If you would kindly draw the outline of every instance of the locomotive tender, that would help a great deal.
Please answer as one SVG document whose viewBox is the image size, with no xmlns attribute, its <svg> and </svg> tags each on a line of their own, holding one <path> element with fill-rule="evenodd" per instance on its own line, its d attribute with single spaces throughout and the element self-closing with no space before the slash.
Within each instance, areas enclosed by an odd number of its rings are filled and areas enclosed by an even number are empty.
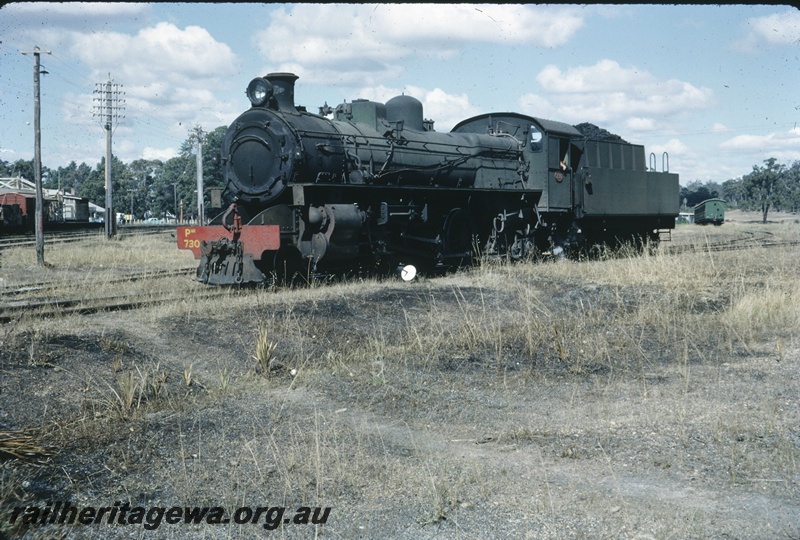
<svg viewBox="0 0 800 540">
<path fill-rule="evenodd" d="M 312 114 L 294 104 L 295 74 L 274 73 L 250 82 L 246 93 L 252 105 L 229 126 L 220 153 L 228 188 L 236 195 L 236 203 L 206 226 L 178 227 L 178 247 L 192 250 L 200 262 L 197 279 L 210 284 L 256 283 L 318 273 L 381 269 L 387 271 L 408 264 L 430 271 L 453 268 L 485 255 L 519 259 L 544 253 L 580 253 L 595 246 L 627 240 L 658 239 L 660 230 L 673 229 L 678 211 L 678 174 L 648 170 L 643 146 L 608 140 L 589 139 L 569 124 L 508 112 L 484 114 L 461 121 L 448 134 L 434 131 L 432 122 L 423 118 L 422 104 L 412 96 L 396 96 L 385 103 L 357 100 Z"/>
</svg>

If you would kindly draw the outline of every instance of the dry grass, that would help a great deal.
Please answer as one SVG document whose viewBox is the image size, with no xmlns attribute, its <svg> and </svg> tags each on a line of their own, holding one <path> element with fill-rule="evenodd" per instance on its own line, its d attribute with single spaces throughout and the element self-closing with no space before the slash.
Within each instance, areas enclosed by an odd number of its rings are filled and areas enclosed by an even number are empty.
<svg viewBox="0 0 800 540">
<path fill-rule="evenodd" d="M 334 506 L 326 528 L 284 527 L 285 537 L 377 538 L 488 537 L 791 537 L 800 534 L 798 493 L 800 446 L 797 369 L 800 365 L 799 249 L 753 249 L 668 255 L 661 249 L 651 254 L 583 262 L 553 261 L 535 265 L 485 264 L 471 271 L 410 283 L 370 280 L 280 291 L 254 290 L 213 299 L 195 297 L 189 284 L 185 301 L 131 312 L 41 321 L 26 319 L 2 339 L 24 348 L 1 359 L 4 371 L 34 389 L 25 395 L 5 385 L 12 425 L 19 429 L 42 416 L 55 425 L 50 436 L 66 448 L 50 468 L 46 490 L 81 495 L 93 487 L 91 502 L 134 499 L 179 504 Z M 674 241 L 703 246 L 731 237 L 799 239 L 800 227 L 791 222 L 766 226 L 678 227 Z M 196 533 L 211 538 L 250 537 L 252 528 L 186 528 L 161 529 L 167 538 Z M 42 500 L 42 491 L 21 487 L 19 474 L 1 468 L 3 490 L 27 501 Z"/>
<path fill-rule="evenodd" d="M 36 264 L 36 251 L 30 247 L 21 247 L 11 248 L 3 250 L 2 267 L 3 278 L 14 281 L 35 280 L 39 278 L 50 278 L 54 276 L 75 276 L 89 272 L 89 277 L 122 271 L 171 269 L 185 267 L 192 264 L 194 260 L 190 252 L 176 249 L 174 233 L 167 232 L 157 235 L 142 236 L 131 233 L 121 233 L 107 242 L 101 232 L 95 237 L 68 244 L 45 246 L 45 259 L 48 264 L 48 268 L 39 268 Z"/>
<path fill-rule="evenodd" d="M 22 459 L 41 458 L 53 454 L 52 450 L 44 448 L 41 444 L 41 439 L 36 430 L 29 429 L 12 431 L 0 430 L 0 459 L 9 459 L 13 458 Z"/>
</svg>

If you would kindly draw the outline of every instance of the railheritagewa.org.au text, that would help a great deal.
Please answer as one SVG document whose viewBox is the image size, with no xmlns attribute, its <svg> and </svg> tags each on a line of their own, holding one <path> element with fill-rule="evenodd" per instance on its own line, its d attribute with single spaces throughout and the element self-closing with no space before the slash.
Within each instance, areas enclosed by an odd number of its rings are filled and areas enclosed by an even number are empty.
<svg viewBox="0 0 800 540">
<path fill-rule="evenodd" d="M 150 507 L 136 506 L 118 501 L 109 506 L 76 506 L 66 500 L 38 505 L 19 506 L 12 509 L 8 521 L 11 525 L 32 526 L 61 525 L 129 525 L 140 526 L 148 530 L 154 530 L 164 525 L 210 525 L 243 524 L 259 525 L 267 530 L 274 530 L 283 525 L 325 525 L 330 515 L 331 507 L 302 507 L 292 510 L 282 507 L 260 506 L 241 506 L 230 512 L 219 506 L 198 507 L 194 506 L 154 506 Z"/>
</svg>

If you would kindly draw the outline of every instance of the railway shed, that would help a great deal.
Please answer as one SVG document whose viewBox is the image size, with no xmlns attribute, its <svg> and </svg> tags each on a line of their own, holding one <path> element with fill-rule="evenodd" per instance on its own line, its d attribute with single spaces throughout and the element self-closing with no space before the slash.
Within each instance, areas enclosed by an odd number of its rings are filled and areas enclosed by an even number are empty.
<svg viewBox="0 0 800 540">
<path fill-rule="evenodd" d="M 34 216 L 36 208 L 36 192 L 34 183 L 20 177 L 13 178 L 0 178 L 0 230 L 32 230 L 34 225 Z M 71 193 L 67 193 L 62 190 L 43 189 L 44 206 L 43 213 L 45 228 L 53 229 L 80 225 L 89 223 L 89 200 Z"/>
</svg>

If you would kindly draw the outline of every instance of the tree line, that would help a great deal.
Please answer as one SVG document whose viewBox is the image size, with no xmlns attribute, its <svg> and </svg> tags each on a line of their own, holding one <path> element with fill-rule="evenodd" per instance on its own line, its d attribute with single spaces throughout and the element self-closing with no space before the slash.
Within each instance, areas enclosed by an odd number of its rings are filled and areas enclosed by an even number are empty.
<svg viewBox="0 0 800 540">
<path fill-rule="evenodd" d="M 720 183 L 708 181 L 704 183 L 696 179 L 680 189 L 679 200 L 682 210 L 690 210 L 702 201 L 712 198 L 719 198 L 725 200 L 727 208 L 739 209 L 747 211 L 760 211 L 762 218 L 762 222 L 766 223 L 769 210 L 800 213 L 800 161 L 795 161 L 790 165 L 781 164 L 774 158 L 769 158 L 760 165 L 754 165 L 751 172 L 741 177 Z"/>
<path fill-rule="evenodd" d="M 196 164 L 195 147 L 199 129 L 197 125 L 181 146 L 179 155 L 166 161 L 138 159 L 126 164 L 112 155 L 112 187 L 116 212 L 131 212 L 138 218 L 155 217 L 160 218 L 179 214 L 182 200 L 185 219 L 196 219 Z M 760 212 L 765 223 L 769 211 L 800 212 L 800 160 L 789 165 L 779 164 L 775 158 L 769 158 L 742 177 L 721 182 L 693 180 L 679 190 L 680 209 L 688 211 L 701 202 L 710 198 L 725 199 L 728 208 Z M 85 163 L 79 165 L 74 161 L 65 167 L 54 169 L 42 166 L 43 186 L 49 189 L 64 189 L 67 193 L 74 189 L 76 195 L 83 197 L 100 206 L 105 206 L 105 157 L 94 169 Z M 227 126 L 221 126 L 202 137 L 203 171 L 206 207 L 210 209 L 209 188 L 225 188 L 225 183 L 221 164 L 216 160 Z M 33 181 L 33 160 L 18 160 L 12 163 L 0 160 L 0 177 L 21 177 Z M 232 194 L 222 191 L 222 208 L 226 208 L 233 200 Z"/>
<path fill-rule="evenodd" d="M 196 126 L 180 147 L 179 155 L 165 161 L 140 159 L 125 164 L 112 154 L 111 169 L 111 178 L 115 212 L 130 213 L 133 209 L 133 215 L 138 219 L 151 217 L 164 218 L 170 215 L 179 216 L 183 202 L 184 219 L 197 219 L 196 142 L 200 128 Z M 62 189 L 67 193 L 73 192 L 78 196 L 87 198 L 95 204 L 105 208 L 105 156 L 94 169 L 85 163 L 70 162 L 67 166 L 54 169 L 42 166 L 43 187 L 47 189 Z M 227 126 L 222 126 L 202 136 L 204 199 L 206 208 L 210 210 L 209 188 L 225 188 L 225 183 L 221 164 L 216 160 Z M 21 177 L 30 181 L 34 180 L 33 160 L 18 160 L 12 163 L 0 160 L 0 177 Z M 222 192 L 222 207 L 226 208 L 232 201 L 232 195 Z M 214 218 L 208 212 L 206 218 Z"/>
</svg>

